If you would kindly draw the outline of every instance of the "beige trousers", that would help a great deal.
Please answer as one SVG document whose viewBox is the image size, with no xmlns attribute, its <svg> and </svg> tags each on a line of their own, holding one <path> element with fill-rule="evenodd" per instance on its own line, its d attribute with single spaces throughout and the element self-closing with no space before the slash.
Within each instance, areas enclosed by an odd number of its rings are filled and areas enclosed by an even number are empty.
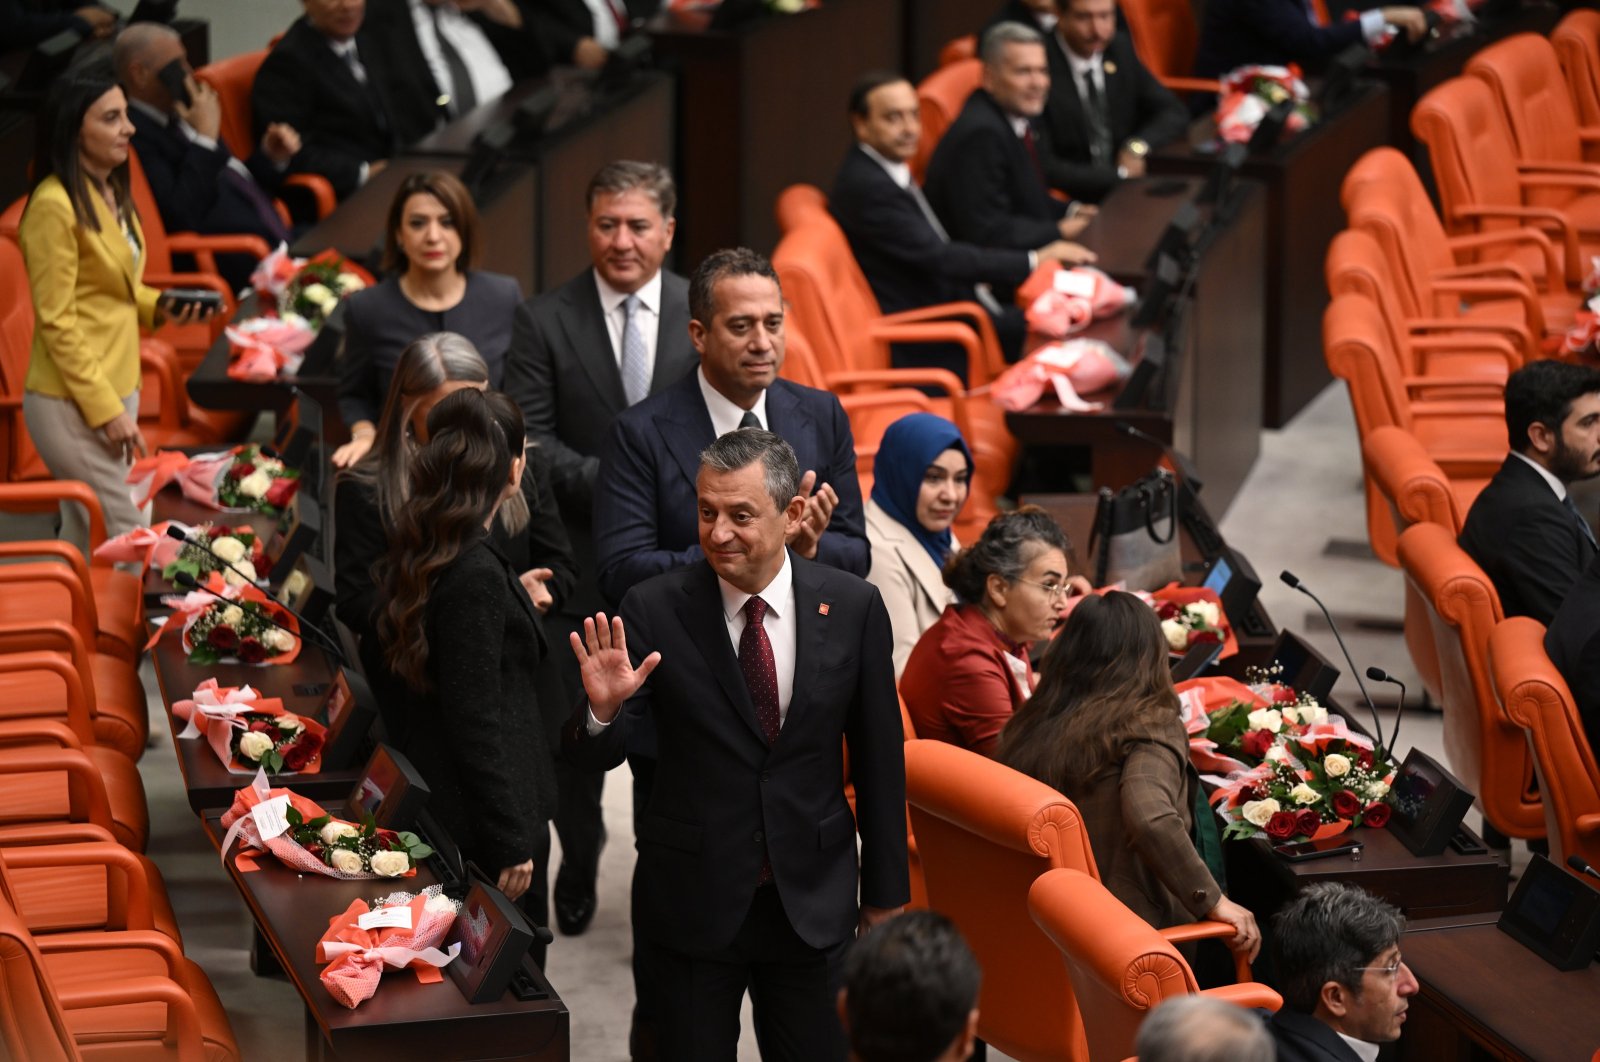
<svg viewBox="0 0 1600 1062">
<path fill-rule="evenodd" d="M 77 404 L 71 398 L 57 398 L 26 390 L 23 400 L 24 418 L 29 435 L 50 472 L 56 479 L 84 481 L 98 495 L 110 537 L 148 524 L 148 514 L 135 506 L 129 485 L 125 482 L 130 466 L 119 454 L 113 455 L 101 430 L 89 428 Z M 88 516 L 81 505 L 66 502 L 62 507 L 61 539 L 74 544 L 87 555 L 89 540 Z M 124 399 L 124 409 L 137 419 L 140 394 L 137 390 Z"/>
</svg>

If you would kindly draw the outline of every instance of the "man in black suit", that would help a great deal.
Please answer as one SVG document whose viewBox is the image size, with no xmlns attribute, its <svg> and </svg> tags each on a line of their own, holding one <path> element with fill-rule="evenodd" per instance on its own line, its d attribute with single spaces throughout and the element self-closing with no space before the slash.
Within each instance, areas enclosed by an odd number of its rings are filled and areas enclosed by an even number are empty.
<svg viewBox="0 0 1600 1062">
<path fill-rule="evenodd" d="M 303 0 L 305 15 L 295 21 L 262 63 L 251 94 L 257 135 L 261 137 L 274 122 L 290 125 L 300 133 L 303 146 L 291 165 L 291 171 L 317 173 L 327 178 L 342 199 L 371 178 L 403 146 L 429 133 L 442 118 L 438 90 L 425 68 L 395 65 L 386 42 L 403 38 L 411 16 L 405 0 L 372 0 L 371 25 L 367 23 L 367 0 Z"/>
<path fill-rule="evenodd" d="M 1379 1046 L 1399 1039 L 1410 999 L 1419 991 L 1418 981 L 1400 957 L 1405 918 L 1396 908 L 1364 891 L 1344 883 L 1324 882 L 1305 887 L 1274 919 L 1274 955 L 1283 1005 L 1267 1026 L 1277 1045 L 1277 1062 L 1366 1062 L 1377 1057 Z"/>
<path fill-rule="evenodd" d="M 1115 0 L 1060 0 L 1060 20 L 1046 45 L 1052 86 L 1042 121 L 1047 144 L 1044 159 L 1047 183 L 1079 200 L 1100 201 L 1123 179 L 1144 177 L 1148 153 L 1182 136 L 1188 122 L 1188 108 L 1142 64 L 1127 33 L 1118 33 Z"/>
<path fill-rule="evenodd" d="M 988 284 L 1006 293 L 1016 288 L 1040 262 L 1054 261 L 1070 264 L 1093 261 L 1095 256 L 1079 245 L 1057 238 L 1035 249 L 989 248 L 951 240 L 911 174 L 908 161 L 915 153 L 921 130 L 916 91 L 901 75 L 884 72 L 867 74 L 852 91 L 849 108 L 856 144 L 848 151 L 835 180 L 829 205 L 883 311 L 891 314 L 947 302 L 977 299 L 989 311 L 1008 360 L 1018 359 L 1027 325 L 1020 308 L 997 297 Z M 934 366 L 948 368 L 964 379 L 967 366 L 964 352 L 947 344 L 896 345 L 892 355 L 895 367 Z M 1075 220 L 1086 226 L 1087 215 Z"/>
<path fill-rule="evenodd" d="M 384 52 L 388 67 L 406 72 L 407 82 L 425 96 L 430 92 L 443 120 L 456 118 L 482 104 L 497 99 L 512 87 L 513 77 L 498 49 L 510 46 L 511 37 L 490 38 L 490 29 L 513 36 L 524 27 L 521 9 L 511 0 L 368 0 L 374 5 L 366 26 Z"/>
<path fill-rule="evenodd" d="M 648 709 L 658 721 L 662 753 L 656 786 L 640 827 L 633 910 L 636 932 L 651 942 L 645 975 L 657 1000 L 660 1058 L 693 1062 L 735 1058 L 741 997 L 749 990 L 763 1059 L 843 1062 L 847 1052 L 834 1008 L 848 943 L 896 914 L 909 898 L 904 819 L 904 768 L 887 613 L 875 588 L 854 576 L 808 560 L 787 544 L 805 539 L 810 506 L 793 448 L 769 431 L 743 428 L 720 436 L 697 455 L 695 498 L 701 560 L 631 587 L 616 618 L 594 617 L 573 641 L 589 702 L 570 724 L 565 738 L 573 753 L 608 768 L 621 762 L 628 732 Z M 781 296 L 741 290 L 736 278 L 720 285 L 718 310 L 759 328 L 782 315 Z M 847 743 L 862 845 L 857 861 L 856 822 L 844 797 L 842 749 Z"/>
<path fill-rule="evenodd" d="M 1530 616 L 1547 626 L 1568 593 L 1598 553 L 1592 528 L 1570 497 L 1568 485 L 1600 475 L 1600 370 L 1569 363 L 1539 360 L 1514 372 L 1507 381 L 1504 403 L 1511 453 L 1468 511 L 1459 539 L 1460 545 L 1486 573 L 1497 590 L 1505 616 Z"/>
<path fill-rule="evenodd" d="M 1308 0 L 1209 0 L 1205 5 L 1194 71 L 1198 77 L 1217 78 L 1238 67 L 1250 64 L 1283 65 L 1294 63 L 1314 74 L 1337 54 L 1353 44 L 1376 44 L 1393 27 L 1414 43 L 1428 31 L 1424 12 L 1417 6 L 1388 6 L 1362 10 L 1358 19 L 1320 26 Z"/>
<path fill-rule="evenodd" d="M 633 27 L 655 13 L 661 5 L 659 0 L 524 0 L 526 14 L 536 35 L 544 45 L 552 62 L 559 65 L 572 65 L 589 70 L 598 70 Z"/>
<path fill-rule="evenodd" d="M 600 596 L 592 515 L 600 451 L 613 422 L 623 410 L 691 374 L 699 359 L 689 337 L 688 282 L 661 267 L 675 234 L 675 187 L 670 173 L 659 164 L 619 160 L 600 169 L 587 190 L 589 248 L 593 265 L 558 288 L 527 300 L 516 313 L 504 387 L 525 412 L 529 437 L 543 448 L 552 469 L 552 485 L 577 553 L 580 580 L 557 620 L 563 633 L 582 629 L 582 618 L 606 607 Z M 594 913 L 596 875 L 603 835 L 600 801 L 604 773 L 577 769 L 564 761 L 557 765 L 562 800 L 555 820 L 564 858 L 554 886 L 557 924 L 568 935 L 583 933 Z M 571 695 L 578 695 L 576 666 L 567 669 Z"/>
<path fill-rule="evenodd" d="M 1034 30 L 1017 23 L 1000 23 L 985 33 L 979 53 L 983 63 L 982 87 L 973 92 L 956 121 L 949 127 L 927 165 L 925 195 L 951 238 L 987 247 L 1031 250 L 1077 234 L 1075 208 L 1050 196 L 1045 182 L 1041 149 L 1033 122 L 1042 114 L 1049 91 L 1049 70 L 1043 38 Z"/>
<path fill-rule="evenodd" d="M 129 115 L 136 129 L 132 141 L 166 230 L 215 234 L 249 234 L 261 237 L 270 248 L 288 240 L 291 234 L 273 207 L 272 198 L 301 143 L 293 127 L 279 123 L 268 126 L 252 156 L 241 163 L 220 140 L 221 107 L 215 90 L 194 80 L 180 36 L 169 27 L 158 23 L 136 23 L 119 33 L 113 51 L 114 66 L 129 99 Z M 249 254 L 218 254 L 216 264 L 235 291 L 245 286 L 257 260 Z M 174 63 L 181 72 L 191 102 L 175 100 L 159 73 Z"/>
<path fill-rule="evenodd" d="M 1545 651 L 1566 680 L 1577 707 L 1592 751 L 1600 755 L 1600 556 L 1597 556 L 1574 585 L 1551 620 L 1545 641 Z"/>
<path fill-rule="evenodd" d="M 1055 29 L 1059 19 L 1056 0 L 1007 0 L 996 15 L 985 24 L 980 36 L 994 26 L 1004 22 L 1014 22 L 1036 30 L 1042 36 L 1046 36 Z"/>
</svg>

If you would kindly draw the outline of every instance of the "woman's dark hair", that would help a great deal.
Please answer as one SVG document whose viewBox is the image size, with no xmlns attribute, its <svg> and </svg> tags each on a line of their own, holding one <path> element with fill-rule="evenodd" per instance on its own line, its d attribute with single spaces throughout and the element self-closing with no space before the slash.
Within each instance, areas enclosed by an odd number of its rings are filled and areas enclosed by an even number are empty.
<svg viewBox="0 0 1600 1062">
<path fill-rule="evenodd" d="M 976 543 L 961 550 L 946 563 L 942 578 L 964 603 L 977 604 L 984 600 L 988 575 L 998 575 L 1010 584 L 1020 579 L 1037 550 L 1028 548 L 1033 544 L 1046 548 L 1056 547 L 1066 553 L 1070 547 L 1067 537 L 1055 520 L 1044 510 L 1036 506 L 1024 506 L 1016 510 L 999 514 L 991 520 Z"/>
<path fill-rule="evenodd" d="M 388 599 L 378 622 L 389 669 L 415 690 L 428 691 L 428 643 L 425 621 L 426 602 L 436 576 L 481 535 L 504 490 L 515 460 L 523 454 L 524 427 L 519 407 L 503 394 L 467 388 L 448 395 L 431 411 L 427 419 L 429 442 L 417 451 L 412 466 L 412 482 L 408 504 L 401 508 L 391 531 L 388 554 L 374 567 L 374 577 Z"/>
<path fill-rule="evenodd" d="M 401 183 L 391 203 L 387 219 L 382 267 L 387 272 L 398 274 L 406 272 L 410 265 L 395 235 L 403 225 L 406 202 L 414 195 L 425 194 L 434 197 L 446 210 L 460 238 L 461 251 L 454 265 L 458 272 L 465 273 L 474 264 L 477 241 L 478 214 L 470 192 L 456 176 L 442 170 L 409 174 Z"/>
<path fill-rule="evenodd" d="M 85 118 L 93 104 L 111 90 L 119 88 L 108 60 L 72 69 L 53 82 L 37 118 L 34 176 L 30 192 L 53 174 L 63 185 L 79 226 L 99 232 L 99 222 L 90 196 L 97 193 L 90 183 L 99 183 L 82 167 L 80 143 Z M 110 171 L 108 181 L 118 205 L 119 220 L 126 225 L 134 215 L 129 188 L 128 164 L 124 162 Z"/>
<path fill-rule="evenodd" d="M 1079 601 L 1043 659 L 1039 686 L 1003 730 L 996 759 L 1072 797 L 1081 796 L 1103 775 L 1118 771 L 1130 743 L 1146 739 L 1178 716 L 1179 702 L 1171 681 L 1167 644 L 1154 610 L 1132 594 L 1113 592 Z"/>
</svg>

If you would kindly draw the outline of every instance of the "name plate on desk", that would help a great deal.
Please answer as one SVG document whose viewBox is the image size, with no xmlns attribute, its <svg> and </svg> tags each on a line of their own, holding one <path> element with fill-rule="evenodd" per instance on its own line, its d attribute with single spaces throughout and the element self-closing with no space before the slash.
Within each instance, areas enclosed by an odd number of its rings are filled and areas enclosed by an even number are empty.
<svg viewBox="0 0 1600 1062">
<path fill-rule="evenodd" d="M 266 547 L 266 551 L 274 560 L 274 570 L 292 571 L 302 555 L 308 552 L 321 531 L 321 510 L 316 502 L 300 490 L 288 503 L 281 514 L 275 531 Z"/>
<path fill-rule="evenodd" d="M 400 752 L 385 744 L 379 744 L 350 794 L 346 808 L 347 816 L 354 821 L 362 821 L 365 816 L 370 816 L 382 827 L 396 830 L 410 829 L 427 801 L 429 789 L 417 771 Z"/>
<path fill-rule="evenodd" d="M 323 713 L 326 730 L 323 764 L 327 770 L 340 770 L 354 766 L 364 753 L 377 712 L 370 688 L 360 675 L 348 668 L 340 667 L 330 685 Z"/>
<path fill-rule="evenodd" d="M 461 943 L 461 949 L 455 961 L 446 968 L 468 1002 L 475 1004 L 500 1001 L 520 968 L 534 940 L 534 930 L 522 913 L 497 889 L 490 886 L 473 869 L 472 879 L 461 909 L 445 944 Z"/>
<path fill-rule="evenodd" d="M 1450 844 L 1475 797 L 1460 781 L 1432 757 L 1414 747 L 1407 755 L 1394 781 L 1392 791 L 1395 812 L 1388 828 L 1413 854 L 1421 856 L 1439 855 Z"/>
<path fill-rule="evenodd" d="M 1600 892 L 1580 878 L 1567 872 L 1543 856 L 1535 854 L 1521 877 L 1510 901 L 1498 923 L 1499 928 L 1560 970 L 1575 970 L 1587 967 L 1600 947 Z"/>
</svg>

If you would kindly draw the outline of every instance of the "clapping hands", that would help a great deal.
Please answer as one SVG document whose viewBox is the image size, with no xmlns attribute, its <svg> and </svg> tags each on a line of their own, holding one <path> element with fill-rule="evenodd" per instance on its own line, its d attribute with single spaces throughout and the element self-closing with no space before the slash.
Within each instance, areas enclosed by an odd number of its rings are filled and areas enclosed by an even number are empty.
<svg viewBox="0 0 1600 1062">
<path fill-rule="evenodd" d="M 826 530 L 839 500 L 837 494 L 828 483 L 816 488 L 817 474 L 809 469 L 802 478 L 799 495 L 806 503 L 799 522 L 794 531 L 788 535 L 787 542 L 799 555 L 808 559 L 815 559 L 821 536 Z"/>
</svg>

